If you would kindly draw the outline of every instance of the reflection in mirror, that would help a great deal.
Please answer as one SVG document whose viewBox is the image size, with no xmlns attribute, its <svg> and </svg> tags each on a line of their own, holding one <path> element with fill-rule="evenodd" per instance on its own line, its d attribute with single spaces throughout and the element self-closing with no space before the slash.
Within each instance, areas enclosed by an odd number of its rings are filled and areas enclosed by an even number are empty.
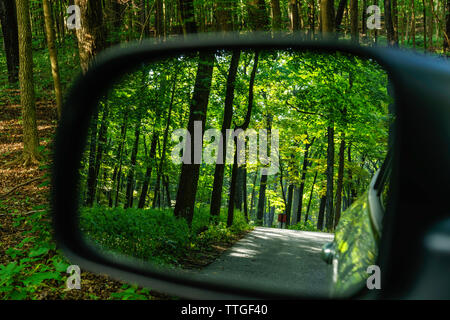
<svg viewBox="0 0 450 320">
<path fill-rule="evenodd" d="M 386 72 L 373 61 L 340 53 L 326 54 L 288 50 L 255 51 L 235 49 L 177 56 L 142 65 L 121 78 L 101 100 L 92 120 L 80 171 L 80 226 L 87 240 L 105 251 L 145 261 L 168 272 L 176 272 L 209 280 L 220 279 L 236 280 L 241 285 L 260 285 L 269 288 L 323 296 L 345 294 L 366 284 L 368 266 L 375 263 L 380 230 L 374 228 L 371 219 L 380 212 L 371 212 L 368 195 L 371 180 L 381 167 L 387 154 L 392 105 Z M 328 254 L 330 265 L 322 259 L 324 245 Z"/>
</svg>

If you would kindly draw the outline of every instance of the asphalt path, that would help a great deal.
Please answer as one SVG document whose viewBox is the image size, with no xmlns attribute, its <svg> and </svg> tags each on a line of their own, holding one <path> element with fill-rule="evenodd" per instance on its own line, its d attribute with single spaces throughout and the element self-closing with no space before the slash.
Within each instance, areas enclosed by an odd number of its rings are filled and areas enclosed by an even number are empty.
<svg viewBox="0 0 450 320">
<path fill-rule="evenodd" d="M 215 278 L 225 278 L 238 283 L 258 283 L 268 287 L 322 296 L 328 294 L 332 278 L 332 267 L 324 262 L 321 258 L 321 249 L 324 244 L 333 240 L 334 235 L 329 233 L 300 231 L 274 228 L 257 227 L 225 252 L 215 261 L 201 270 L 200 275 Z"/>
</svg>

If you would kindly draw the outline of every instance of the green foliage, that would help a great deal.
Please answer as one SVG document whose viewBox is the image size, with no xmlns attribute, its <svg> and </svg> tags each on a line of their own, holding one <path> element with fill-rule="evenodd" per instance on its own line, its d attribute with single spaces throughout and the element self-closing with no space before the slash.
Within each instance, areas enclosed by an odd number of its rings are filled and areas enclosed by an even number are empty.
<svg viewBox="0 0 450 320">
<path fill-rule="evenodd" d="M 25 237 L 16 246 L 8 248 L 5 252 L 12 261 L 6 264 L 0 266 L 0 299 L 22 299 L 35 298 L 36 293 L 49 286 L 57 287 L 65 284 L 66 274 L 65 274 L 68 264 L 65 259 L 55 252 L 55 246 L 50 236 L 50 227 L 47 210 L 43 211 L 41 210 L 29 216 L 15 216 L 13 220 L 15 226 L 32 226 L 21 234 Z M 36 206 L 35 210 L 41 209 L 41 206 Z M 34 236 L 27 236 L 32 233 Z"/>
<path fill-rule="evenodd" d="M 244 217 L 239 211 L 235 212 L 236 220 L 230 228 L 226 228 L 226 217 L 222 214 L 217 224 L 210 220 L 209 209 L 197 209 L 190 229 L 187 224 L 185 219 L 175 217 L 172 210 L 106 208 L 98 207 L 83 208 L 80 217 L 80 225 L 84 234 L 88 240 L 92 241 L 103 250 L 136 258 L 162 265 L 169 265 L 178 266 L 181 258 L 185 257 L 193 249 L 199 250 L 208 247 L 211 243 L 231 241 L 238 234 L 251 228 L 246 222 Z"/>
<path fill-rule="evenodd" d="M 308 220 L 305 222 L 298 222 L 297 224 L 288 226 L 288 229 L 292 230 L 309 231 L 321 231 L 317 229 L 317 225 L 312 220 Z"/>
</svg>

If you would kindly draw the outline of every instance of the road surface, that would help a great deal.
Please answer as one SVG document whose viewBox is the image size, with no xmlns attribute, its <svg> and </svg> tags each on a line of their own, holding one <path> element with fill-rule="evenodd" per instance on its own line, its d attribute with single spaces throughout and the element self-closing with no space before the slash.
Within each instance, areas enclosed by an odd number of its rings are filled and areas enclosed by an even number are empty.
<svg viewBox="0 0 450 320">
<path fill-rule="evenodd" d="M 321 249 L 324 244 L 333 240 L 334 234 L 318 232 L 311 232 L 271 228 L 257 227 L 225 252 L 215 261 L 200 271 L 201 275 L 207 277 L 233 279 L 239 283 L 246 282 L 252 282 L 264 285 L 266 287 L 279 288 L 316 295 L 327 295 L 330 287 L 332 276 L 331 265 L 326 264 L 321 258 Z"/>
</svg>

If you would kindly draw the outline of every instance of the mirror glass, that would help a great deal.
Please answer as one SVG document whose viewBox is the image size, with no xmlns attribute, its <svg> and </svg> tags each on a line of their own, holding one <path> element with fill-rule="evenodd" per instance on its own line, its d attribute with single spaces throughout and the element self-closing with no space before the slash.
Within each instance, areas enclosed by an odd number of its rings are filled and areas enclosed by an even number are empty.
<svg viewBox="0 0 450 320">
<path fill-rule="evenodd" d="M 211 281 L 217 280 L 246 285 L 319 296 L 344 295 L 366 284 L 368 266 L 375 264 L 381 231 L 372 221 L 382 219 L 388 191 L 371 193 L 371 186 L 388 153 L 393 103 L 386 71 L 374 61 L 338 52 L 332 53 L 286 50 L 245 50 L 236 49 L 180 55 L 142 64 L 122 77 L 102 98 L 92 119 L 80 168 L 80 228 L 90 244 L 114 256 L 132 258 L 152 265 L 168 273 L 174 272 Z M 380 202 L 379 210 L 369 203 L 370 194 L 375 194 L 371 203 Z"/>
</svg>

